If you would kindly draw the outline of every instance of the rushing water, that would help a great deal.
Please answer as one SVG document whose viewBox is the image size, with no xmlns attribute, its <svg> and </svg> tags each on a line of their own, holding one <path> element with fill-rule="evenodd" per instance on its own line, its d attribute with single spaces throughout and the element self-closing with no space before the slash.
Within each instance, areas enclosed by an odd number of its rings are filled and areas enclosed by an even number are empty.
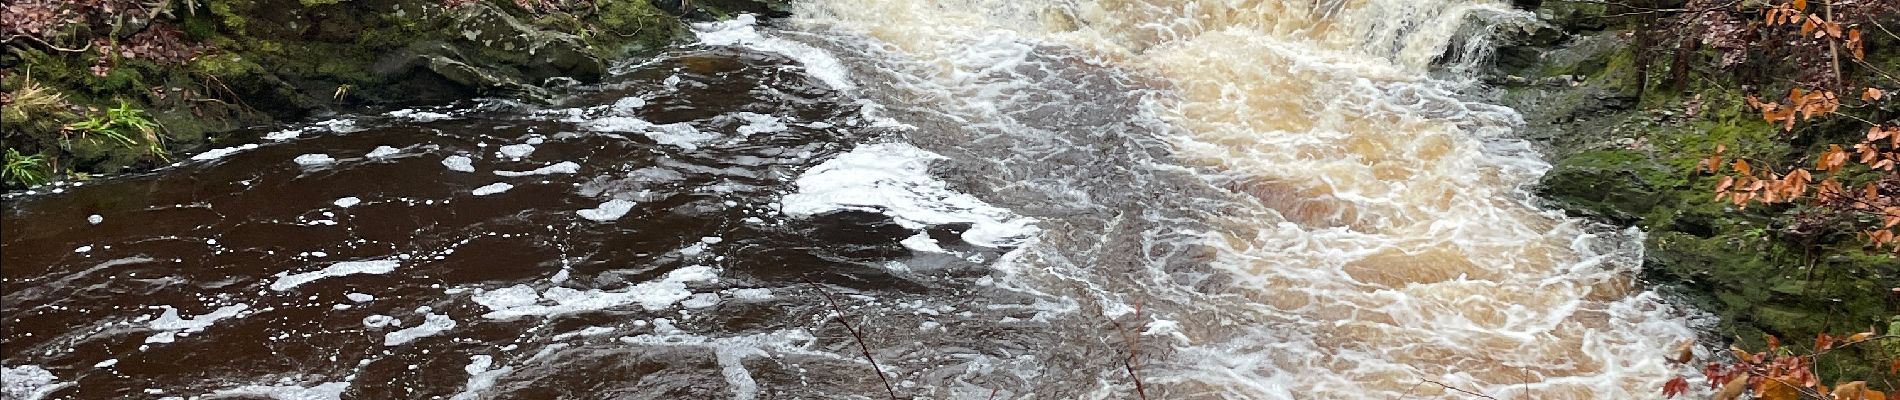
<svg viewBox="0 0 1900 400">
<path fill-rule="evenodd" d="M 1537 208 L 1523 189 L 1547 168 L 1526 143 L 1513 139 L 1516 112 L 1459 96 L 1484 58 L 1486 26 L 1531 18 L 1496 2 L 1392 0 L 1177 1 L 1173 0 L 815 0 L 798 3 L 796 17 L 766 29 L 748 17 L 696 27 L 700 42 L 622 69 L 605 85 L 576 88 L 558 105 L 533 107 L 501 101 L 342 119 L 257 134 L 257 144 L 214 150 L 155 172 L 9 195 L 5 216 L 3 355 L 7 396 L 62 398 L 889 398 L 1133 398 L 1336 399 L 1463 398 L 1452 387 L 1509 399 L 1651 399 L 1678 369 L 1662 359 L 1666 348 L 1695 336 L 1696 317 L 1630 281 L 1642 253 L 1638 233 L 1605 230 Z"/>
</svg>

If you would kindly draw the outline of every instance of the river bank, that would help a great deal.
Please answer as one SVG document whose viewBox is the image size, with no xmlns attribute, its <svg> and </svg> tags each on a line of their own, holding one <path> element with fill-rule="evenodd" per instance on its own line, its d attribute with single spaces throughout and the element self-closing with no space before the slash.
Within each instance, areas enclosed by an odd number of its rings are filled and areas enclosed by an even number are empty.
<svg viewBox="0 0 1900 400">
<path fill-rule="evenodd" d="M 1702 160 L 1722 146 L 1730 159 L 1748 159 L 1767 166 L 1810 162 L 1827 148 L 1824 144 L 1858 137 L 1867 128 L 1844 125 L 1817 128 L 1822 132 L 1791 140 L 1747 104 L 1748 77 L 1773 72 L 1723 70 L 1717 53 L 1701 45 L 1679 45 L 1674 38 L 1644 48 L 1645 35 L 1670 35 L 1663 25 L 1637 17 L 1609 18 L 1623 12 L 1602 4 L 1551 1 L 1536 10 L 1557 32 L 1521 42 L 1529 46 L 1502 49 L 1495 81 L 1497 101 L 1524 113 L 1527 137 L 1541 144 L 1554 167 L 1535 189 L 1553 207 L 1614 226 L 1641 228 L 1646 234 L 1643 279 L 1676 294 L 1678 298 L 1722 318 L 1706 340 L 1760 349 L 1767 334 L 1792 343 L 1807 343 L 1818 334 L 1862 332 L 1874 327 L 1887 332 L 1900 303 L 1891 289 L 1900 286 L 1900 261 L 1883 251 L 1871 250 L 1851 232 L 1801 233 L 1792 221 L 1803 211 L 1793 206 L 1738 207 L 1715 198 L 1719 177 L 1697 171 Z M 1891 372 L 1883 367 L 1900 349 L 1866 346 L 1829 360 L 1828 372 L 1870 380 Z M 1869 63 L 1900 69 L 1893 38 L 1873 38 L 1869 44 Z"/>
</svg>

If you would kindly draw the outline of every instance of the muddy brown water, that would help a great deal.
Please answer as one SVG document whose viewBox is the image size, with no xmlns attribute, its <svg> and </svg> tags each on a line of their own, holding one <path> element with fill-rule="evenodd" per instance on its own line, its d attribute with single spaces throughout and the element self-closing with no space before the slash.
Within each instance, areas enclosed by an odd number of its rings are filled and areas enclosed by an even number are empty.
<svg viewBox="0 0 1900 400">
<path fill-rule="evenodd" d="M 723 337 L 815 327 L 811 354 L 740 361 L 755 381 L 795 382 L 818 392 L 851 393 L 873 388 L 875 375 L 857 360 L 825 352 L 851 343 L 815 291 L 929 294 L 961 290 L 976 264 L 954 259 L 921 259 L 898 243 L 913 233 L 876 213 L 846 212 L 804 219 L 784 218 L 770 204 L 800 172 L 881 133 L 865 126 L 856 106 L 775 56 L 732 49 L 677 52 L 632 70 L 601 87 L 580 88 L 562 107 L 601 106 L 626 97 L 645 98 L 636 115 L 657 125 L 680 122 L 727 137 L 688 151 L 635 135 L 600 135 L 502 103 L 441 110 L 455 117 L 427 122 L 395 117 L 357 119 L 351 133 L 313 129 L 301 137 L 206 161 L 189 161 L 155 172 L 101 179 L 6 199 L 4 235 L 4 327 L 0 327 L 6 365 L 38 365 L 68 385 L 50 394 L 54 398 L 151 398 L 224 393 L 267 397 L 331 382 L 349 382 L 345 398 L 426 398 L 459 394 L 469 385 L 471 356 L 484 355 L 515 370 L 483 395 L 501 398 L 720 398 L 734 395 L 717 354 L 706 346 L 628 345 L 613 338 L 670 330 L 722 332 Z M 484 319 L 485 308 L 462 299 L 470 289 L 527 285 L 612 290 L 651 280 L 690 265 L 717 265 L 717 279 L 691 283 L 690 291 L 727 294 L 718 304 L 693 309 L 618 307 L 540 318 Z M 327 277 L 279 291 L 268 287 L 283 274 L 310 272 L 342 261 L 398 259 L 394 272 Z M 241 303 L 244 311 L 164 343 L 147 343 L 167 306 L 186 320 Z M 385 345 L 385 334 L 424 323 L 430 314 L 448 315 L 457 327 L 404 345 Z M 606 223 L 577 217 L 576 212 L 616 198 L 637 202 L 623 217 Z M 740 137 L 740 111 L 779 117 L 784 130 Z M 933 279 L 895 278 L 881 264 L 896 259 L 938 266 Z M 502 177 L 491 171 L 526 171 L 565 161 L 579 164 L 578 173 Z M 512 159 L 497 152 L 499 146 L 538 141 L 528 157 Z M 456 154 L 473 158 L 474 172 L 451 171 L 441 161 Z M 307 167 L 292 161 L 302 154 L 329 154 L 335 162 Z M 768 289 L 768 299 L 735 299 L 728 289 Z M 368 328 L 364 320 L 380 314 L 401 321 L 398 327 Z M 513 186 L 505 192 L 476 196 L 472 190 L 499 181 Z M 965 227 L 952 225 L 930 229 L 947 243 Z M 578 340 L 551 337 L 589 327 L 597 328 Z M 399 149 L 393 156 L 365 156 L 380 145 Z M 716 240 L 697 255 L 680 250 Z M 807 390 L 768 384 L 767 391 Z"/>
</svg>

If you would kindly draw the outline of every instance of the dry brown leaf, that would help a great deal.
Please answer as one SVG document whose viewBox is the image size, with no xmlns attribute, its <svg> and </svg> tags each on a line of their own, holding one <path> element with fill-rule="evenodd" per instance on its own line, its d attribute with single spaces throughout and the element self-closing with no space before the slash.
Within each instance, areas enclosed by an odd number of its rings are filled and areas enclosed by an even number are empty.
<svg viewBox="0 0 1900 400">
<path fill-rule="evenodd" d="M 1692 360 L 1694 356 L 1694 344 L 1697 342 L 1693 339 L 1686 339 L 1678 346 L 1675 352 L 1675 356 L 1669 359 L 1669 360 L 1679 364 L 1686 363 Z"/>
<path fill-rule="evenodd" d="M 1764 386 L 1756 399 L 1763 400 L 1800 400 L 1800 393 L 1795 384 L 1778 378 L 1765 379 Z"/>
<path fill-rule="evenodd" d="M 1745 390 L 1747 385 L 1747 375 L 1738 375 L 1725 384 L 1710 400 L 1734 400 L 1740 397 Z"/>
<path fill-rule="evenodd" d="M 1853 382 L 1838 384 L 1833 390 L 1832 397 L 1835 400 L 1864 400 L 1864 393 L 1866 390 L 1866 381 L 1855 381 Z"/>
</svg>

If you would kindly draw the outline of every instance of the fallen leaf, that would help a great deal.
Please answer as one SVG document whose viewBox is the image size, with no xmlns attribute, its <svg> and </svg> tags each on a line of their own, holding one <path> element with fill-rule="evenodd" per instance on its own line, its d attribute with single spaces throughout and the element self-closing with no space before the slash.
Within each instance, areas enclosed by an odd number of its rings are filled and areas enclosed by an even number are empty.
<svg viewBox="0 0 1900 400">
<path fill-rule="evenodd" d="M 1747 385 L 1747 375 L 1739 375 L 1726 383 L 1710 400 L 1734 400 L 1740 397 Z"/>
<path fill-rule="evenodd" d="M 1670 358 L 1670 361 L 1677 363 L 1686 363 L 1693 359 L 1694 355 L 1694 344 L 1697 342 L 1693 339 L 1686 339 L 1677 347 L 1674 357 Z"/>
</svg>

